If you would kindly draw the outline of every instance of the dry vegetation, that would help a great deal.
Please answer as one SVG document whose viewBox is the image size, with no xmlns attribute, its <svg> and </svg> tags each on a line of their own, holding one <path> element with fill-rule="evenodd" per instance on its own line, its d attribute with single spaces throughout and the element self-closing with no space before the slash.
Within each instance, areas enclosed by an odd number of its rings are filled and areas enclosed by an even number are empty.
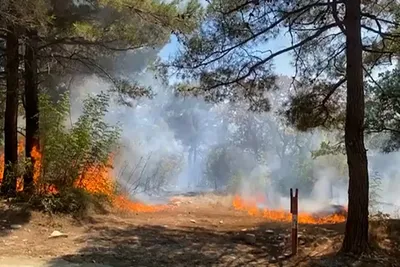
<svg viewBox="0 0 400 267">
<path fill-rule="evenodd" d="M 161 211 L 156 212 L 120 213 L 111 212 L 89 216 L 79 221 L 70 217 L 51 216 L 36 212 L 30 212 L 26 207 L 8 202 L 1 202 L 1 240 L 0 257 L 27 258 L 47 260 L 48 266 L 59 266 L 59 259 L 74 263 L 100 263 L 115 266 L 399 266 L 400 253 L 398 246 L 400 239 L 400 222 L 394 220 L 376 221 L 371 224 L 371 232 L 375 240 L 379 241 L 379 246 L 369 255 L 359 259 L 343 258 L 336 255 L 341 243 L 345 224 L 319 225 L 300 225 L 300 241 L 299 255 L 295 257 L 284 256 L 290 252 L 290 224 L 270 221 L 258 216 L 249 216 L 247 212 L 234 210 L 230 205 L 231 197 L 206 194 L 199 196 L 177 196 Z M 66 233 L 68 237 L 48 238 L 54 230 Z"/>
</svg>

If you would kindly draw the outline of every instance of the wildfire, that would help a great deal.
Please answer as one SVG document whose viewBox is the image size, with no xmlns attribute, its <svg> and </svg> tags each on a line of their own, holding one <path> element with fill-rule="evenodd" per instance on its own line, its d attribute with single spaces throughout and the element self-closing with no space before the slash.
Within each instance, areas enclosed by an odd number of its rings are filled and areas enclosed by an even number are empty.
<svg viewBox="0 0 400 267">
<path fill-rule="evenodd" d="M 108 166 L 89 166 L 86 170 L 76 181 L 75 186 L 78 188 L 82 188 L 90 193 L 101 194 L 105 195 L 111 199 L 114 207 L 125 211 L 140 212 L 153 212 L 162 210 L 166 208 L 166 206 L 160 205 L 148 205 L 130 200 L 128 196 L 120 194 L 121 195 L 116 195 L 115 186 L 115 180 L 111 171 L 113 157 L 110 157 Z M 56 193 L 58 192 L 54 185 L 44 185 L 40 183 L 41 162 L 42 156 L 40 151 L 36 148 L 34 148 L 31 153 L 31 157 L 35 159 L 34 170 L 34 182 L 37 186 L 39 184 L 42 191 L 42 187 L 48 193 Z M 0 154 L 0 184 L 4 174 L 4 155 Z M 18 146 L 18 153 L 21 157 L 24 152 L 24 146 L 25 144 L 24 139 L 20 139 Z M 19 177 L 17 180 L 17 191 L 20 192 L 23 190 L 23 178 Z"/>
<path fill-rule="evenodd" d="M 252 200 L 244 201 L 241 197 L 236 195 L 233 200 L 232 206 L 237 210 L 245 211 L 251 216 L 256 216 L 265 218 L 272 221 L 287 222 L 291 222 L 291 214 L 284 210 L 261 209 L 257 207 L 257 200 Z M 299 213 L 298 218 L 298 222 L 302 224 L 332 224 L 344 222 L 346 219 L 344 215 L 340 214 L 333 214 L 323 217 L 317 217 L 311 214 L 307 213 Z"/>
<path fill-rule="evenodd" d="M 1 154 L 0 157 L 0 183 L 1 183 L 3 178 L 4 172 L 4 154 Z M 25 144 L 23 139 L 20 139 L 18 145 L 18 155 L 21 155 L 24 151 L 24 144 Z M 17 180 L 17 191 L 22 191 L 23 189 L 23 182 L 22 177 L 19 177 Z"/>
</svg>

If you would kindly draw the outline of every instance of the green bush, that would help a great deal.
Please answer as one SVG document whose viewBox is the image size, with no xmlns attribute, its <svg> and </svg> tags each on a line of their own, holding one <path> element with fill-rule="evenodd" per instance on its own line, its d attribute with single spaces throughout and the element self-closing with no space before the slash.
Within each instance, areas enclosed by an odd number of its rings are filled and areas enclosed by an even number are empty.
<svg viewBox="0 0 400 267">
<path fill-rule="evenodd" d="M 74 124 L 69 119 L 70 100 L 65 93 L 57 103 L 53 103 L 47 94 L 40 95 L 39 101 L 40 105 L 39 111 L 41 166 L 36 188 L 35 204 L 50 212 L 80 212 L 87 209 L 88 203 L 100 198 L 82 189 L 75 188 L 75 184 L 88 168 L 95 167 L 106 169 L 109 163 L 110 154 L 116 149 L 120 134 L 120 127 L 112 126 L 104 122 L 104 117 L 107 111 L 109 99 L 108 95 L 102 93 L 98 95 L 90 96 L 83 101 L 83 113 Z M 51 194 L 46 190 L 42 190 L 47 185 L 54 185 L 59 193 Z M 67 127 L 68 121 L 71 126 Z M 110 196 L 102 196 L 106 198 Z"/>
<path fill-rule="evenodd" d="M 51 213 L 51 214 L 58 213 L 63 213 L 72 214 L 76 216 L 82 216 L 86 214 L 90 210 L 99 211 L 103 212 L 105 209 L 105 204 L 110 203 L 108 198 L 104 195 L 92 194 L 81 188 L 70 188 L 55 194 L 49 193 L 45 194 L 37 195 L 31 198 L 31 205 L 36 209 Z"/>
</svg>

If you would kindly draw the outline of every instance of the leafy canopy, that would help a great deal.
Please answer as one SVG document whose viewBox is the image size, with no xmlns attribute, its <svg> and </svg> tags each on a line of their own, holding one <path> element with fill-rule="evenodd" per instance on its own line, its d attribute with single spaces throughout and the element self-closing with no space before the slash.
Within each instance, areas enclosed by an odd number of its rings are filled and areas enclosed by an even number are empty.
<svg viewBox="0 0 400 267">
<path fill-rule="evenodd" d="M 395 70 L 379 74 L 379 79 L 376 84 L 372 84 L 366 88 L 371 96 L 366 105 L 366 127 L 368 132 L 372 134 L 375 133 L 388 133 L 388 138 L 382 143 L 384 152 L 391 152 L 400 149 L 400 116 L 399 118 L 400 110 L 400 69 L 398 66 Z"/>
<path fill-rule="evenodd" d="M 345 50 L 346 50 L 344 17 L 345 13 L 345 1 L 333 0 L 270 1 L 266 0 L 246 1 L 212 0 L 208 6 L 204 23 L 192 34 L 179 36 L 184 49 L 171 64 L 178 69 L 182 83 L 181 89 L 204 95 L 209 99 L 219 101 L 226 99 L 234 101 L 249 100 L 251 110 L 269 110 L 270 106 L 265 91 L 275 88 L 275 77 L 273 73 L 273 60 L 286 52 L 293 56 L 293 63 L 296 73 L 291 86 L 294 90 L 285 109 L 285 114 L 289 121 L 301 130 L 321 126 L 339 128 L 343 128 L 345 97 L 344 91 L 347 78 L 345 71 Z M 363 1 L 362 10 L 363 51 L 365 55 L 371 55 L 372 60 L 365 62 L 364 66 L 367 77 L 374 68 L 389 58 L 391 53 L 383 48 L 385 43 L 399 40 L 399 36 L 395 31 L 398 24 L 394 11 L 398 4 L 389 0 Z M 288 38 L 288 45 L 282 49 L 270 50 L 270 45 L 278 36 Z"/>
</svg>

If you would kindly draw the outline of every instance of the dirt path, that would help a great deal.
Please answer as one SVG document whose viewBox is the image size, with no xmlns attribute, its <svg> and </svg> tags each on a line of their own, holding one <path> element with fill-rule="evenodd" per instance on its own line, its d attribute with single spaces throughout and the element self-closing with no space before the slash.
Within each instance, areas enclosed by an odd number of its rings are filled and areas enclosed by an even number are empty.
<svg viewBox="0 0 400 267">
<path fill-rule="evenodd" d="M 301 225 L 300 230 L 300 241 L 299 256 L 289 258 L 290 246 L 290 224 L 269 222 L 262 218 L 251 217 L 247 213 L 236 211 L 229 207 L 229 200 L 224 199 L 190 198 L 183 198 L 164 211 L 155 213 L 113 214 L 97 215 L 81 222 L 65 217 L 51 217 L 38 213 L 27 212 L 7 205 L 0 206 L 0 256 L 0 267 L 11 266 L 39 267 L 106 266 L 126 267 L 133 266 L 233 266 L 346 266 L 330 258 L 339 249 L 344 225 Z M 391 259 L 391 265 L 376 263 L 360 266 L 400 266 L 396 260 Z M 52 231 L 59 231 L 66 234 L 66 237 L 50 238 Z M 398 246 L 397 240 L 391 242 L 394 247 Z M 330 265 L 320 265 L 327 261 Z"/>
<path fill-rule="evenodd" d="M 92 263 L 87 263 L 79 264 L 68 262 L 64 260 L 58 259 L 60 260 L 47 260 L 31 258 L 15 257 L 7 257 L 9 258 L 0 257 L 0 267 L 49 267 L 53 266 L 66 267 L 113 267 L 109 265 L 98 264 Z"/>
</svg>

